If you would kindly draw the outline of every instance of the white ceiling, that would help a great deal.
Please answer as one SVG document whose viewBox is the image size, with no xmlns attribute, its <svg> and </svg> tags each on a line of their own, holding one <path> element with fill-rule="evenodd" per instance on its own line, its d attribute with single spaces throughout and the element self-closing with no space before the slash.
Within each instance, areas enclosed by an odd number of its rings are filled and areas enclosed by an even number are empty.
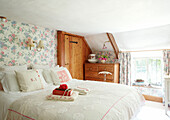
<svg viewBox="0 0 170 120">
<path fill-rule="evenodd" d="M 123 32 L 115 33 L 113 34 L 117 44 L 120 51 L 129 51 L 146 50 L 165 49 L 170 49 L 170 25 L 165 25 L 165 26 L 150 28 L 138 30 L 131 31 L 127 32 Z M 101 33 L 103 34 L 88 35 L 85 37 L 93 52 L 94 51 L 113 51 L 111 44 L 107 43 L 106 45 L 108 49 L 102 49 L 104 41 L 108 41 L 109 40 L 106 34 L 107 33 Z"/>
<path fill-rule="evenodd" d="M 170 25 L 166 25 L 166 26 L 157 27 L 145 29 L 132 31 L 127 32 L 115 33 L 114 36 L 118 45 L 119 49 L 122 51 L 128 51 L 147 50 L 164 49 L 170 49 Z"/>
<path fill-rule="evenodd" d="M 35 24 L 44 27 L 66 31 L 83 35 L 100 33 L 109 32 L 113 33 L 118 32 L 128 31 L 158 26 L 170 24 L 170 0 L 0 0 L 0 15 L 5 15 L 8 19 L 15 20 L 21 22 Z"/>
<path fill-rule="evenodd" d="M 85 36 L 85 38 L 92 51 L 92 52 L 99 51 L 113 51 L 113 49 L 110 43 L 111 42 L 106 42 L 105 44 L 107 48 L 108 49 L 103 49 L 103 45 L 105 41 L 109 41 L 109 40 L 106 33 L 103 33 L 99 34 L 89 35 Z"/>
<path fill-rule="evenodd" d="M 4 16 L 11 20 L 14 20 L 20 22 L 28 23 L 36 25 L 53 29 L 61 30 L 82 35 L 87 35 L 87 41 L 90 45 L 93 50 L 98 50 L 102 51 L 102 46 L 106 38 L 103 33 L 108 32 L 113 33 L 116 41 L 120 50 L 136 50 L 149 49 L 170 48 L 170 0 L 0 0 L 0 15 Z M 101 34 L 101 38 L 94 38 L 95 36 Z M 108 46 L 108 50 L 112 49 Z"/>
</svg>

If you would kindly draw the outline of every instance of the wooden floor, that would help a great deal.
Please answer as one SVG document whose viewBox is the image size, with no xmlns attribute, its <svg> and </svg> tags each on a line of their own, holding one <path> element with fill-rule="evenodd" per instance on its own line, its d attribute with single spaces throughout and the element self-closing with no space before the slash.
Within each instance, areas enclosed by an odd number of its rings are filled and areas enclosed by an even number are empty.
<svg viewBox="0 0 170 120">
<path fill-rule="evenodd" d="M 168 115 L 165 115 L 165 106 L 163 106 L 163 103 L 148 101 L 146 101 L 145 104 L 141 109 L 139 113 L 138 113 L 136 118 L 132 120 L 170 120 L 170 109 L 169 107 Z"/>
</svg>

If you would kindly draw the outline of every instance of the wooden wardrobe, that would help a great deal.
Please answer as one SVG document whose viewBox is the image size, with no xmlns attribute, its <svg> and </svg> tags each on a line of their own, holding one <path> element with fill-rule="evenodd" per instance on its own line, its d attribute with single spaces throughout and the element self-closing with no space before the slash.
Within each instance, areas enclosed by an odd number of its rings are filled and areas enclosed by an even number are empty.
<svg viewBox="0 0 170 120">
<path fill-rule="evenodd" d="M 62 31 L 57 31 L 57 50 L 57 63 L 58 65 L 66 67 L 70 72 L 72 76 L 74 79 L 78 79 L 83 80 L 84 78 L 84 71 L 83 66 L 84 64 L 88 58 L 88 56 L 91 52 L 91 50 L 83 36 L 76 35 L 72 34 Z"/>
</svg>

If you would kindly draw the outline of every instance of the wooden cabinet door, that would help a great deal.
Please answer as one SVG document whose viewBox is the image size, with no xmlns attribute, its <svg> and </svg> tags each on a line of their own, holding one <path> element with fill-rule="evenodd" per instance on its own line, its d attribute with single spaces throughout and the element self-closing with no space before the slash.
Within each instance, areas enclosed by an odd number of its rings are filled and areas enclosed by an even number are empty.
<svg viewBox="0 0 170 120">
<path fill-rule="evenodd" d="M 72 34 L 62 31 L 57 31 L 57 64 L 60 66 L 66 67 L 70 72 L 73 78 L 79 79 L 83 80 L 84 78 L 84 74 L 83 65 L 86 61 L 88 58 L 88 56 L 91 52 L 91 50 L 83 36 L 76 35 Z"/>
<path fill-rule="evenodd" d="M 83 60 L 82 45 L 82 38 L 70 36 L 69 35 L 65 35 L 65 66 L 70 72 L 73 78 L 77 79 L 81 79 L 82 81 L 83 77 Z"/>
<path fill-rule="evenodd" d="M 81 79 L 82 81 L 83 77 L 83 61 L 82 46 L 82 39 L 78 37 L 70 37 L 72 38 L 70 42 L 70 61 L 71 59 L 70 64 L 70 70 L 72 74 L 72 77 L 77 79 Z"/>
<path fill-rule="evenodd" d="M 70 62 L 70 54 L 69 53 L 70 49 L 69 45 L 70 37 L 71 36 L 65 35 L 65 66 L 70 72 L 70 66 L 69 68 Z"/>
</svg>

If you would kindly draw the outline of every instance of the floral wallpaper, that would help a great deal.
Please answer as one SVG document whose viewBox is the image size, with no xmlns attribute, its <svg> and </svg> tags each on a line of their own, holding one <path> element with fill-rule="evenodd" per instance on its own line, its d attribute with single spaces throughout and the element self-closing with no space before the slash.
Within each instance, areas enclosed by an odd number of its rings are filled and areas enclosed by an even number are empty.
<svg viewBox="0 0 170 120">
<path fill-rule="evenodd" d="M 118 58 L 117 60 L 115 54 L 113 51 L 96 51 L 92 53 L 96 54 L 98 61 L 100 62 L 99 58 L 100 58 L 101 55 L 107 55 L 108 57 L 107 61 L 105 62 L 108 63 L 114 63 L 119 62 Z"/>
<path fill-rule="evenodd" d="M 56 63 L 56 45 L 57 41 L 55 36 L 56 34 L 55 30 L 47 29 L 49 28 L 44 28 L 33 25 L 23 23 L 15 22 L 17 21 L 6 20 L 5 22 L 1 22 L 0 20 L 0 65 L 6 65 L 10 66 L 24 64 L 47 64 L 50 66 L 54 66 Z M 31 51 L 30 48 L 27 47 L 28 39 L 29 38 L 30 38 L 34 41 L 44 40 L 44 48 L 39 53 L 36 49 L 36 47 L 32 47 Z"/>
</svg>

